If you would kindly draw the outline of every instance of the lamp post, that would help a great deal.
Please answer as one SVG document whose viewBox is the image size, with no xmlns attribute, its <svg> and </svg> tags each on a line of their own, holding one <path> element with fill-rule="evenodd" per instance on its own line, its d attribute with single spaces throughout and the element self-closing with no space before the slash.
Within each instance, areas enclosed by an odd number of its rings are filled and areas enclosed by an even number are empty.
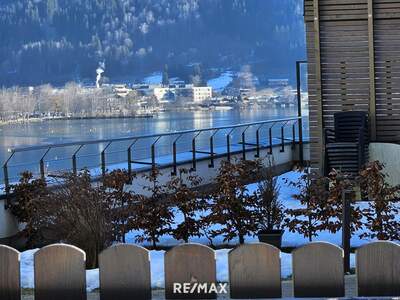
<svg viewBox="0 0 400 300">
<path fill-rule="evenodd" d="M 297 104 L 298 110 L 299 124 L 298 122 L 299 130 L 299 160 L 301 165 L 305 164 L 304 163 L 304 159 L 303 138 L 303 129 L 302 114 L 302 110 L 301 83 L 301 67 L 303 64 L 307 64 L 307 61 L 296 61 L 296 72 L 297 92 Z"/>
<path fill-rule="evenodd" d="M 342 195 L 342 207 L 343 211 L 342 212 L 342 246 L 344 253 L 344 272 L 349 274 L 350 270 L 350 262 L 351 240 L 351 199 L 354 194 L 350 191 L 344 191 Z"/>
</svg>

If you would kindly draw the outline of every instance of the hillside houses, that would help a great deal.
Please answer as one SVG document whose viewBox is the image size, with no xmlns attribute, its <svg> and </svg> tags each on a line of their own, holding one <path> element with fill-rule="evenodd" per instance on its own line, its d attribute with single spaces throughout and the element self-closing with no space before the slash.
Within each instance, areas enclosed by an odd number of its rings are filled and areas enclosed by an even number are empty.
<svg viewBox="0 0 400 300">
<path fill-rule="evenodd" d="M 126 85 L 113 85 L 113 90 L 117 97 L 125 98 L 132 92 L 140 94 L 140 95 L 153 96 L 156 98 L 159 103 L 171 103 L 175 102 L 181 98 L 185 98 L 189 102 L 200 104 L 207 100 L 210 100 L 213 96 L 213 91 L 212 87 L 206 86 L 198 87 L 191 84 L 180 83 L 176 84 L 171 84 L 167 86 L 159 84 L 144 84 L 132 85 L 130 88 Z"/>
</svg>

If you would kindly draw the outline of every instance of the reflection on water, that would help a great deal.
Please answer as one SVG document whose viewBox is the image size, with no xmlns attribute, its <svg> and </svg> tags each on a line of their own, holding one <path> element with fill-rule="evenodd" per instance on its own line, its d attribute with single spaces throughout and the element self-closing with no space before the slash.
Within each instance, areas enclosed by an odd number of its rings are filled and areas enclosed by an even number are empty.
<svg viewBox="0 0 400 300">
<path fill-rule="evenodd" d="M 265 109 L 254 109 L 250 108 L 243 110 L 214 111 L 176 112 L 163 113 L 151 119 L 110 119 L 88 120 L 69 120 L 49 121 L 27 124 L 16 124 L 0 126 L 0 162 L 4 162 L 8 156 L 7 149 L 17 147 L 22 147 L 34 145 L 61 143 L 84 140 L 106 139 L 158 133 L 175 132 L 173 131 L 223 126 L 248 122 L 269 120 L 275 118 L 281 118 L 298 115 L 296 109 L 292 108 L 279 109 L 275 108 Z M 81 167 L 92 164 L 97 165 L 99 158 L 84 158 L 86 154 L 93 153 L 93 148 L 88 147 L 80 152 L 81 157 L 80 162 Z M 22 157 L 14 157 L 13 164 L 37 161 L 41 153 L 31 153 Z M 73 148 L 68 151 L 59 152 L 55 151 L 49 155 L 49 160 L 57 158 L 69 157 L 74 150 Z M 164 147 L 169 147 L 172 138 L 168 141 L 160 142 L 157 155 L 162 155 Z M 126 144 L 114 145 L 110 152 L 116 152 L 126 148 Z M 138 153 L 141 148 L 146 149 L 150 141 L 141 141 L 142 145 L 137 145 Z M 207 145 L 208 138 L 199 139 L 199 146 L 202 144 Z M 63 162 L 47 162 L 48 167 Z M 103 145 L 95 145 L 97 152 L 102 150 Z M 119 159 L 119 155 L 115 153 L 115 161 Z M 0 170 L 0 177 L 4 177 Z M 108 159 L 113 159 L 111 154 Z"/>
</svg>

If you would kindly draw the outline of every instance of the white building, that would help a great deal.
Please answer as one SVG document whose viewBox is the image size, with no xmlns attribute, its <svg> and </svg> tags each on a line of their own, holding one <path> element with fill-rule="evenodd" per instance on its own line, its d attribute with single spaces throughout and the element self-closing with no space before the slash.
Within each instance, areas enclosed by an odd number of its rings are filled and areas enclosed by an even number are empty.
<svg viewBox="0 0 400 300">
<path fill-rule="evenodd" d="M 283 87 L 285 87 L 289 85 L 289 79 L 268 79 L 268 86 L 272 88 Z"/>
<path fill-rule="evenodd" d="M 167 87 L 160 86 L 153 87 L 154 96 L 159 100 L 157 101 L 163 102 L 167 98 L 169 94 L 172 94 L 179 97 L 183 93 L 191 95 L 193 102 L 199 103 L 212 98 L 212 87 L 195 87 L 191 84 L 173 84 Z"/>
<path fill-rule="evenodd" d="M 158 99 L 156 100 L 161 101 L 165 96 L 165 95 L 171 91 L 173 90 L 168 87 L 156 87 L 158 88 L 154 88 L 154 96 Z"/>
<path fill-rule="evenodd" d="M 117 84 L 112 86 L 113 90 L 117 95 L 119 97 L 124 98 L 133 90 L 131 89 L 126 87 L 126 85 L 122 84 Z"/>
<path fill-rule="evenodd" d="M 211 87 L 205 86 L 207 87 L 193 87 L 193 101 L 196 102 L 202 102 L 205 100 L 211 99 L 212 97 L 212 87 Z"/>
</svg>

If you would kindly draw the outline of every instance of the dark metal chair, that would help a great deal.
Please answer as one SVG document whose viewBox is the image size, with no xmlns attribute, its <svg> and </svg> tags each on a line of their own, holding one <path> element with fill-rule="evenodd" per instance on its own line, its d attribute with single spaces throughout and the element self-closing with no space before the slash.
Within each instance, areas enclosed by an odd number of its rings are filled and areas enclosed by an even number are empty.
<svg viewBox="0 0 400 300">
<path fill-rule="evenodd" d="M 366 112 L 354 111 L 349 112 L 334 113 L 334 130 L 330 129 L 325 129 L 325 149 L 326 153 L 325 157 L 326 161 L 325 166 L 325 173 L 326 175 L 333 169 L 353 175 L 353 176 L 357 175 L 362 166 L 367 162 L 368 158 L 369 135 L 368 124 L 368 116 Z"/>
</svg>

